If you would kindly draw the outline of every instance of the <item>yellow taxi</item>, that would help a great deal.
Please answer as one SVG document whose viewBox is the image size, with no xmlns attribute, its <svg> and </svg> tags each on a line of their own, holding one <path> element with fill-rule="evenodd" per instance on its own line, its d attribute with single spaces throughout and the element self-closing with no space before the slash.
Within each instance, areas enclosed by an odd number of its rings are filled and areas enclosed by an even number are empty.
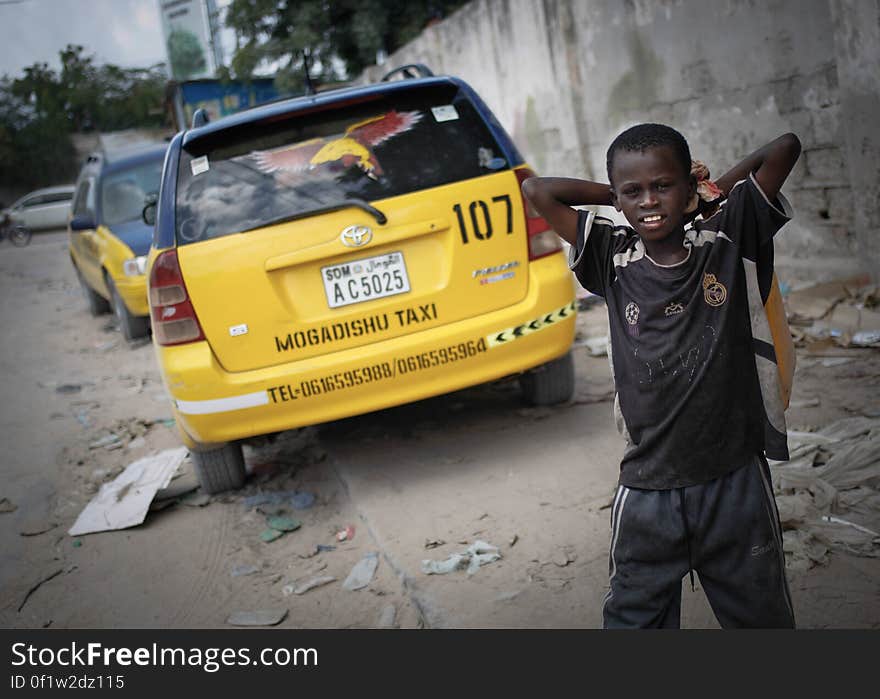
<svg viewBox="0 0 880 699">
<path fill-rule="evenodd" d="M 150 334 L 150 321 L 145 268 L 154 228 L 145 224 L 142 217 L 144 206 L 158 194 L 167 143 L 136 146 L 112 153 L 96 152 L 88 157 L 78 176 L 68 226 L 70 257 L 92 315 L 113 312 L 125 339 L 131 342 Z"/>
<path fill-rule="evenodd" d="M 182 440 L 190 448 L 202 488 L 211 493 L 242 486 L 246 473 L 240 444 L 249 438 L 395 406 L 517 374 L 526 400 L 534 405 L 567 401 L 573 393 L 574 373 L 570 351 L 575 325 L 575 288 L 557 235 L 524 201 L 520 186 L 532 173 L 511 140 L 476 93 L 459 78 L 432 75 L 422 67 L 423 76 L 319 93 L 262 106 L 209 123 L 197 112 L 193 127 L 170 142 L 157 208 L 144 214 L 157 227 L 147 272 L 154 347 Z"/>
</svg>

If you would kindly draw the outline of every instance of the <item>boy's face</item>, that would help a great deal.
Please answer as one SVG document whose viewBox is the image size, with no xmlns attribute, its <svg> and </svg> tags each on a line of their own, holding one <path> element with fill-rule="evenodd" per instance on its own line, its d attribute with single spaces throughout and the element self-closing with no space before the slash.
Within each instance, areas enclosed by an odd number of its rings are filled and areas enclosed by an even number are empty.
<svg viewBox="0 0 880 699">
<path fill-rule="evenodd" d="M 685 171 L 672 146 L 651 146 L 642 151 L 617 151 L 613 157 L 611 172 L 613 202 L 617 210 L 622 212 L 631 226 L 646 242 L 662 241 L 672 233 L 682 228 L 687 205 L 696 191 L 696 185 L 689 172 Z"/>
</svg>

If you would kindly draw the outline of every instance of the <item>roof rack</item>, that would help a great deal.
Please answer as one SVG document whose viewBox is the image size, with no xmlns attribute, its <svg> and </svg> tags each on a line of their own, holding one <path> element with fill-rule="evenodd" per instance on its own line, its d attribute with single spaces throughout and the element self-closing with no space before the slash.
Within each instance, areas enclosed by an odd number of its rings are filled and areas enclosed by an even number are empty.
<svg viewBox="0 0 880 699">
<path fill-rule="evenodd" d="M 381 82 L 389 81 L 391 77 L 400 72 L 404 78 L 431 77 L 435 75 L 428 67 L 420 63 L 416 64 L 408 64 L 394 69 L 387 73 L 381 78 Z"/>
</svg>

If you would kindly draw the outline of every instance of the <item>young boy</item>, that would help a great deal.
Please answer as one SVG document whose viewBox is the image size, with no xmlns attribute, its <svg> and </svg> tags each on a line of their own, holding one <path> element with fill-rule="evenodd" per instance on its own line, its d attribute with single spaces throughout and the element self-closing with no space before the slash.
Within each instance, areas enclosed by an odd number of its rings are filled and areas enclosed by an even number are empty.
<svg viewBox="0 0 880 699">
<path fill-rule="evenodd" d="M 606 153 L 609 185 L 567 178 L 531 178 L 523 183 L 524 195 L 572 247 L 570 264 L 582 286 L 605 298 L 609 314 L 612 364 L 616 387 L 615 416 L 627 442 L 612 512 L 610 584 L 603 611 L 605 628 L 679 627 L 682 577 L 697 571 L 715 615 L 723 627 L 794 627 L 794 617 L 785 575 L 781 531 L 765 457 L 788 459 L 774 348 L 763 306 L 773 281 L 773 235 L 790 217 L 790 208 L 779 190 L 801 153 L 797 136 L 785 134 L 745 158 L 716 182 L 727 201 L 710 217 L 693 221 L 697 187 L 688 146 L 681 134 L 666 125 L 642 124 L 620 133 Z M 613 205 L 631 225 L 615 226 L 610 220 L 569 207 L 581 205 Z"/>
</svg>

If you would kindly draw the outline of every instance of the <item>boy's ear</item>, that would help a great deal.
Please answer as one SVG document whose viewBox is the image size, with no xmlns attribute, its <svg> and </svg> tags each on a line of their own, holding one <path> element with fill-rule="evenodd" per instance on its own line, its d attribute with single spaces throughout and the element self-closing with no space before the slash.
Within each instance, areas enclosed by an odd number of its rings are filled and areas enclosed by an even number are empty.
<svg viewBox="0 0 880 699">
<path fill-rule="evenodd" d="M 696 214 L 700 203 L 698 194 L 697 193 L 697 183 L 696 178 L 692 175 L 690 175 L 688 185 L 688 202 L 685 210 L 685 214 Z"/>
<path fill-rule="evenodd" d="M 615 190 L 613 186 L 609 187 L 611 202 L 616 211 L 620 212 L 621 210 L 618 201 L 617 195 Z"/>
</svg>

